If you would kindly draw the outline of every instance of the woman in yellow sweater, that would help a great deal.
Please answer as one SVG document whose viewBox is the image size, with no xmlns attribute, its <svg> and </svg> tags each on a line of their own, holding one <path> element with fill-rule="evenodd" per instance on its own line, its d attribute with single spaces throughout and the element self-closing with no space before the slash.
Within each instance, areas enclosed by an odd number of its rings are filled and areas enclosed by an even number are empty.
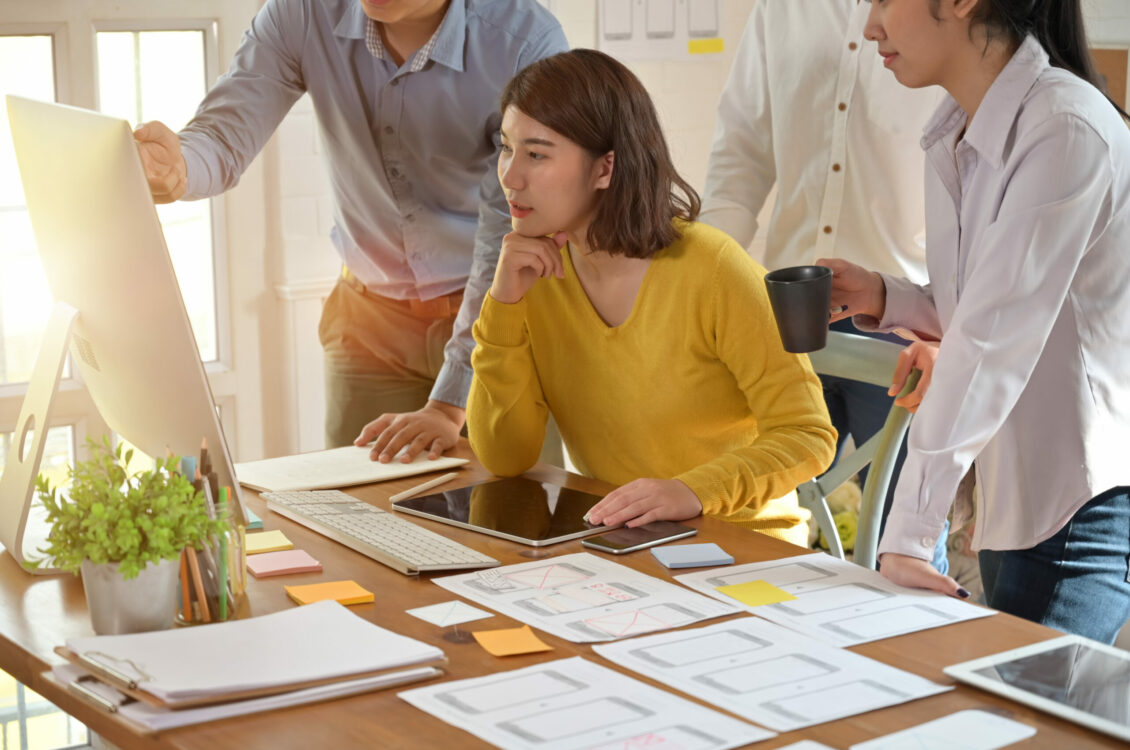
<svg viewBox="0 0 1130 750">
<path fill-rule="evenodd" d="M 634 526 L 661 519 L 682 520 L 704 513 L 803 545 L 807 512 L 799 509 L 793 488 L 823 471 L 833 459 L 835 439 L 818 382 L 805 356 L 783 351 L 764 289 L 763 270 L 727 234 L 694 222 L 700 205 L 697 193 L 674 171 L 652 102 L 636 77 L 616 60 L 593 50 L 574 50 L 534 63 L 511 80 L 503 94 L 499 177 L 509 199 L 514 229 L 503 241 L 495 278 L 475 327 L 474 376 L 467 407 L 471 445 L 484 466 L 497 475 L 517 475 L 537 462 L 548 414 L 552 412 L 573 462 L 583 474 L 620 485 L 589 512 L 591 522 Z"/>
</svg>

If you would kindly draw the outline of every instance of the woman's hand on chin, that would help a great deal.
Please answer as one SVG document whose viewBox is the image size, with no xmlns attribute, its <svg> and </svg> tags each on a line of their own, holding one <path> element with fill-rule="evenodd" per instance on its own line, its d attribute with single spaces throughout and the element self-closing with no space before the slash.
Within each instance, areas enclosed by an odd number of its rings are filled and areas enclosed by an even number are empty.
<svg viewBox="0 0 1130 750">
<path fill-rule="evenodd" d="M 558 232 L 550 237 L 529 237 L 513 232 L 504 236 L 494 279 L 489 293 L 496 301 L 506 304 L 514 304 L 521 300 L 539 278 L 564 278 L 564 268 L 560 250 L 567 240 L 565 232 Z"/>
</svg>

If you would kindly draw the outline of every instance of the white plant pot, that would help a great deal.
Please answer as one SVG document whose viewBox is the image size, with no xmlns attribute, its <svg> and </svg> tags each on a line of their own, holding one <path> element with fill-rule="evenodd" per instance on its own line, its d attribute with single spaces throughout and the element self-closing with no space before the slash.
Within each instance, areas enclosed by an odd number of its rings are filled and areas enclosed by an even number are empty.
<svg viewBox="0 0 1130 750">
<path fill-rule="evenodd" d="M 176 611 L 177 580 L 179 571 L 178 559 L 166 559 L 155 563 L 149 563 L 136 578 L 126 580 L 121 577 L 118 563 L 95 564 L 84 559 L 81 570 L 85 594 L 95 634 L 119 634 L 168 629 L 173 625 Z"/>
</svg>

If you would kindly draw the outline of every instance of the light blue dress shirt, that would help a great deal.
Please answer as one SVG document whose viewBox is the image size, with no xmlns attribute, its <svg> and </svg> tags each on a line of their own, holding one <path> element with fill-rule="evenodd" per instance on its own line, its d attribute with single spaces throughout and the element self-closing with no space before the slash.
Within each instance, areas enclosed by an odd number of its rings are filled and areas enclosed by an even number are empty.
<svg viewBox="0 0 1130 750">
<path fill-rule="evenodd" d="M 394 299 L 429 299 L 467 288 L 431 398 L 462 406 L 471 382 L 471 328 L 493 276 L 503 235 L 510 231 L 509 209 L 495 172 L 499 148 L 499 97 L 507 81 L 526 65 L 569 48 L 558 21 L 533 0 L 453 0 L 422 59 L 409 58 L 399 67 L 388 57 L 375 55 L 365 40 L 369 21 L 358 0 L 268 0 L 245 34 L 229 70 L 209 92 L 193 119 L 180 134 L 188 175 L 187 199 L 210 197 L 233 187 L 297 99 L 308 92 L 313 100 L 335 200 L 335 224 L 331 236 L 346 265 L 372 291 Z"/>
<path fill-rule="evenodd" d="M 930 386 L 910 428 L 907 456 L 879 550 L 928 559 L 959 485 L 974 459 L 978 491 L 973 549 L 1027 549 L 1054 535 L 1090 499 L 1114 487 L 1130 485 L 1130 380 L 1130 130 L 1098 89 L 1050 63 L 1047 54 L 1033 36 L 1026 39 L 989 89 L 971 122 L 954 100 L 948 96 L 925 130 L 928 287 L 886 275 L 886 308 L 882 322 L 856 315 L 857 327 L 900 328 L 942 341 Z M 954 521 L 969 515 L 959 501 Z"/>
</svg>

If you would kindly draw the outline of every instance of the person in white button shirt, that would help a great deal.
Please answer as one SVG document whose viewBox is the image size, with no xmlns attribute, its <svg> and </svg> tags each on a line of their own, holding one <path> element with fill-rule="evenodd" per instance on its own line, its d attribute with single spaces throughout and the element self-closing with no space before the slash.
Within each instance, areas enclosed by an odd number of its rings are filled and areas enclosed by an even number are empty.
<svg viewBox="0 0 1130 750">
<path fill-rule="evenodd" d="M 941 89 L 913 90 L 902 86 L 885 70 L 873 44 L 863 38 L 868 6 L 851 0 L 758 0 L 751 14 L 719 105 L 700 220 L 721 229 L 747 248 L 757 233 L 759 212 L 776 184 L 777 194 L 763 252 L 751 247 L 755 258 L 769 269 L 809 264 L 821 257 L 838 257 L 923 283 L 926 278 L 923 202 L 923 162 L 919 144 L 921 129 L 941 100 Z M 850 435 L 858 446 L 882 429 L 893 399 L 883 387 L 822 375 L 825 399 L 839 436 L 838 453 Z M 944 532 L 936 539 L 932 562 L 941 573 L 948 570 Z M 902 447 L 886 502 L 888 509 L 906 447 Z M 833 330 L 861 333 L 847 320 L 833 325 Z M 915 393 L 899 404 L 913 408 L 920 396 Z M 897 336 L 878 334 L 874 337 L 907 343 Z"/>
<path fill-rule="evenodd" d="M 942 338 L 931 382 L 910 430 L 909 451 L 880 548 L 883 575 L 899 583 L 962 595 L 955 581 L 934 571 L 926 561 L 963 477 L 972 464 L 979 492 L 973 547 L 978 550 L 988 603 L 996 609 L 1109 643 L 1130 615 L 1130 464 L 1124 455 L 1130 440 L 1130 284 L 1130 134 L 1122 112 L 1091 83 L 1099 81 L 1088 53 L 1078 0 L 875 0 L 866 30 L 896 78 L 909 87 L 939 84 L 950 93 L 925 130 L 928 287 L 833 259 L 824 262 L 834 270 L 833 306 L 844 305 L 857 324 Z M 958 503 L 954 524 L 969 510 Z"/>
</svg>

